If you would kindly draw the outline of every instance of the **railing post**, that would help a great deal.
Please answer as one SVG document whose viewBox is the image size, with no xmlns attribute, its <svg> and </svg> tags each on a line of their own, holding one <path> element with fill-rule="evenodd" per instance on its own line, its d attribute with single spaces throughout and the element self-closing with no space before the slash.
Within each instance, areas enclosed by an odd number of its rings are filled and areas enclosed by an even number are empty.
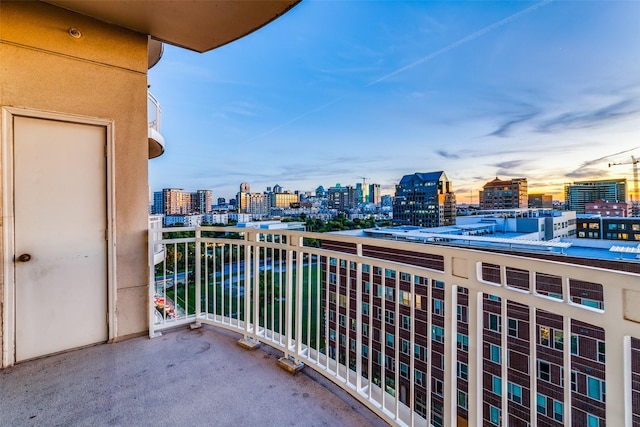
<svg viewBox="0 0 640 427">
<path fill-rule="evenodd" d="M 202 256 L 201 245 L 201 228 L 196 226 L 195 233 L 195 275 L 194 279 L 195 295 L 195 323 L 191 325 L 191 329 L 195 329 L 201 327 L 201 311 L 202 297 L 201 286 L 202 288 L 201 271 Z M 187 292 L 188 294 L 188 272 L 186 272 Z"/>
</svg>

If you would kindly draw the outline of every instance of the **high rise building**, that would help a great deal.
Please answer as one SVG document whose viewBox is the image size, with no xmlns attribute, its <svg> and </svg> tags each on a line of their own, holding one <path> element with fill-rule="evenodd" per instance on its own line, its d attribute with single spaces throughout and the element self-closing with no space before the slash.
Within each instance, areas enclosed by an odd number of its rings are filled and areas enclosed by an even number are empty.
<svg viewBox="0 0 640 427">
<path fill-rule="evenodd" d="M 627 179 L 608 179 L 610 180 L 588 181 L 579 181 L 572 184 L 565 184 L 564 190 L 565 194 L 565 209 L 575 211 L 579 214 L 585 214 L 585 204 L 589 202 L 594 202 L 600 200 L 612 202 L 626 202 Z"/>
<path fill-rule="evenodd" d="M 364 183 L 357 183 L 356 185 L 357 199 L 358 203 L 368 203 L 369 201 L 369 186 Z"/>
<path fill-rule="evenodd" d="M 163 215 L 178 215 L 187 213 L 188 207 L 188 202 L 183 189 L 173 188 L 166 188 L 162 190 L 162 195 Z M 188 199 L 190 200 L 190 196 Z"/>
<path fill-rule="evenodd" d="M 335 184 L 337 185 L 328 189 L 328 205 L 329 209 L 335 209 L 342 212 L 347 212 L 351 209 L 356 208 L 358 203 L 356 188 L 349 186 L 343 187 L 339 184 Z"/>
<path fill-rule="evenodd" d="M 380 184 L 370 184 L 369 187 L 369 197 L 368 202 L 377 204 L 381 203 L 381 188 Z"/>
<path fill-rule="evenodd" d="M 405 175 L 397 186 L 393 204 L 393 216 L 394 222 L 404 225 L 411 225 L 423 227 L 435 227 L 455 224 L 456 210 L 455 194 L 452 189 L 452 185 L 443 171 L 426 173 L 417 173 L 410 175 Z"/>
<path fill-rule="evenodd" d="M 500 180 L 497 176 L 495 179 L 485 184 L 479 194 L 479 207 L 481 210 L 486 209 L 503 209 L 528 208 L 528 186 L 526 178 L 519 178 L 508 180 Z"/>
<path fill-rule="evenodd" d="M 152 210 L 152 214 L 164 214 L 163 195 L 163 191 L 157 191 L 153 193 Z"/>
<path fill-rule="evenodd" d="M 195 202 L 195 211 L 201 214 L 205 214 L 211 212 L 212 208 L 213 200 L 212 190 L 198 190 L 195 194 L 196 197 Z"/>
</svg>

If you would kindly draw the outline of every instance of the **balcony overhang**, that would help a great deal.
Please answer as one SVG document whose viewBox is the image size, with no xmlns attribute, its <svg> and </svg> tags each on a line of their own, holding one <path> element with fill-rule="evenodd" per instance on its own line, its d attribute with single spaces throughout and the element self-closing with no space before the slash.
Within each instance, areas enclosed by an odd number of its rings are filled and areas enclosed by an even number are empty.
<svg viewBox="0 0 640 427">
<path fill-rule="evenodd" d="M 42 0 L 47 3 L 63 8 L 150 36 L 156 40 L 202 53 L 219 47 L 242 37 L 260 28 L 288 11 L 301 0 L 248 0 L 240 1 L 218 0 L 191 1 L 141 0 Z"/>
<path fill-rule="evenodd" d="M 151 159 L 158 157 L 164 153 L 165 146 L 165 142 L 163 136 L 155 129 L 149 126 L 148 131 L 148 135 L 149 153 L 148 158 Z"/>
</svg>

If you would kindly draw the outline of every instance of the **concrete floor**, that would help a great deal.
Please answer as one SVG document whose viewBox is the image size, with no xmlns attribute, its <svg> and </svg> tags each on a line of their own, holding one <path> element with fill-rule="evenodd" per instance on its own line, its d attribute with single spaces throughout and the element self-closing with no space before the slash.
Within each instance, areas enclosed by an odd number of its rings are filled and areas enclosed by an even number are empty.
<svg viewBox="0 0 640 427">
<path fill-rule="evenodd" d="M 196 330 L 182 329 L 166 332 L 156 339 L 138 338 L 114 344 L 99 345 L 22 363 L 0 372 L 0 426 L 288 426 L 387 426 L 385 422 L 333 384 L 308 368 L 294 377 L 276 366 L 277 352 L 265 346 L 251 353 L 235 345 L 239 336 L 225 331 L 204 327 Z"/>
</svg>

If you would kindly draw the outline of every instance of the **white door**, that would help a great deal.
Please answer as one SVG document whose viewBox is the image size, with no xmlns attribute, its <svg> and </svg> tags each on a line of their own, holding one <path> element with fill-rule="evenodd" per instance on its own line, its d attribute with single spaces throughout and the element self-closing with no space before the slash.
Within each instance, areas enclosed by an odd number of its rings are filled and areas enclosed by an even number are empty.
<svg viewBox="0 0 640 427">
<path fill-rule="evenodd" d="M 107 313 L 108 309 L 107 246 L 105 231 L 107 226 L 106 179 L 106 127 L 92 125 L 14 116 L 14 194 L 15 308 L 15 342 L 16 362 L 99 342 L 105 342 L 108 338 Z"/>
</svg>

